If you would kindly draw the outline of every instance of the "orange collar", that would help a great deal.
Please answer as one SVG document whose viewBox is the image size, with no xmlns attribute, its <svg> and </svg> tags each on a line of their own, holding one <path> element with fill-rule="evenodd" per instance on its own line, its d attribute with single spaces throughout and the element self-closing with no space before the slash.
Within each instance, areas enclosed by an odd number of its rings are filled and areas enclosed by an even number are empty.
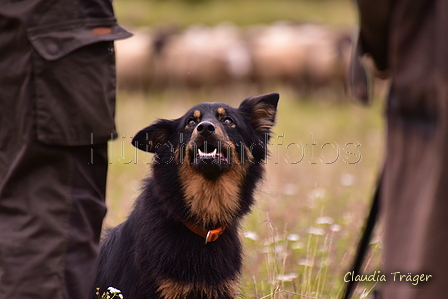
<svg viewBox="0 0 448 299">
<path fill-rule="evenodd" d="M 224 231 L 226 227 L 226 225 L 221 226 L 212 230 L 208 230 L 198 225 L 192 223 L 188 221 L 182 221 L 183 224 L 189 229 L 196 234 L 200 236 L 205 239 L 205 244 L 216 241 L 222 234 Z"/>
</svg>

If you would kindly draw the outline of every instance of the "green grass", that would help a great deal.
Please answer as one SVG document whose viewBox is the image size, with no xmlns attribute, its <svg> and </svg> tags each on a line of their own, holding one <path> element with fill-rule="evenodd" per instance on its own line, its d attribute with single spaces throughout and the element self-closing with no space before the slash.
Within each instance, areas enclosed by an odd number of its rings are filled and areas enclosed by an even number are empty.
<svg viewBox="0 0 448 299">
<path fill-rule="evenodd" d="M 117 17 L 121 24 L 132 26 L 157 26 L 161 24 L 173 24 L 183 27 L 196 24 L 212 25 L 222 22 L 231 22 L 240 26 L 271 23 L 281 20 L 297 22 L 313 22 L 337 25 L 353 25 L 356 17 L 352 2 L 348 0 L 211 0 L 193 4 L 185 1 L 115 0 L 114 4 Z"/>
<path fill-rule="evenodd" d="M 304 99 L 288 89 L 280 86 L 275 89 L 268 88 L 262 92 L 279 91 L 281 96 L 278 109 L 278 120 L 270 146 L 271 156 L 267 164 L 267 174 L 257 194 L 257 204 L 253 212 L 245 220 L 241 232 L 245 250 L 244 268 L 241 283 L 241 293 L 244 298 L 336 298 L 343 287 L 343 276 L 348 271 L 368 208 L 381 159 L 383 132 L 382 105 L 378 100 L 373 107 L 365 108 L 348 101 L 337 103 L 327 98 L 315 97 Z M 117 122 L 120 138 L 109 144 L 110 165 L 107 202 L 110 209 L 106 219 L 107 226 L 114 226 L 125 219 L 139 191 L 140 181 L 151 172 L 144 162 L 147 157 L 137 152 L 130 144 L 131 137 L 139 130 L 159 118 L 177 118 L 195 103 L 206 101 L 220 101 L 236 106 L 245 96 L 259 92 L 247 88 L 230 92 L 226 90 L 194 91 L 176 90 L 145 94 L 138 93 L 132 94 L 119 93 L 117 107 Z M 367 272 L 378 266 L 379 244 L 375 242 L 373 258 Z M 325 143 L 323 154 L 320 150 Z M 351 156 L 346 151 L 356 154 Z"/>
</svg>

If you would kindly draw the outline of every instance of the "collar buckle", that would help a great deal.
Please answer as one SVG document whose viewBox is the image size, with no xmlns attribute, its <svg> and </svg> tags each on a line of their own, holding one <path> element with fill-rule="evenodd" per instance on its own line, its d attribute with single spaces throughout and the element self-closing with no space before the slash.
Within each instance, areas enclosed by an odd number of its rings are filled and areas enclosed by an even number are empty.
<svg viewBox="0 0 448 299">
<path fill-rule="evenodd" d="M 200 236 L 205 239 L 205 244 L 216 241 L 223 233 L 226 228 L 226 227 L 225 223 L 224 225 L 214 229 L 210 230 L 205 229 L 199 226 L 188 221 L 182 221 L 183 224 L 194 233 Z"/>
<path fill-rule="evenodd" d="M 216 241 L 222 234 L 224 232 L 225 226 L 224 226 L 211 230 L 209 230 L 206 235 L 205 240 L 205 244 Z"/>
</svg>

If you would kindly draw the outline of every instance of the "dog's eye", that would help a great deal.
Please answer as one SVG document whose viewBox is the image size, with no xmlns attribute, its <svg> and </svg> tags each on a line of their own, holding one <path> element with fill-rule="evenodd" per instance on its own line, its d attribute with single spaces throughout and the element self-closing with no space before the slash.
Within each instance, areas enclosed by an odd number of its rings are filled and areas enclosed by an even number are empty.
<svg viewBox="0 0 448 299">
<path fill-rule="evenodd" d="M 187 124 L 188 126 L 192 126 L 196 125 L 196 121 L 192 118 L 190 118 L 189 120 L 188 118 Z"/>
<path fill-rule="evenodd" d="M 228 125 L 232 125 L 234 123 L 232 119 L 230 117 L 226 117 L 223 121 L 224 124 Z"/>
</svg>

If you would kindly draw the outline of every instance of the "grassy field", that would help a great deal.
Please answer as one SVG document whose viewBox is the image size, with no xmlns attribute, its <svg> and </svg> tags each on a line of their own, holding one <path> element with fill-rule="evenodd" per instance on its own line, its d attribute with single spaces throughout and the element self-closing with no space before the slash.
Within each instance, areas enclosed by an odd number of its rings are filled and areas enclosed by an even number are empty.
<svg viewBox="0 0 448 299">
<path fill-rule="evenodd" d="M 200 1 L 200 3 L 192 3 L 188 1 L 162 0 L 154 1 L 144 0 L 115 0 L 114 3 L 117 17 L 121 24 L 132 26 L 158 26 L 162 24 L 172 24 L 184 27 L 195 24 L 212 25 L 222 22 L 231 22 L 239 26 L 246 26 L 256 24 L 265 24 L 283 20 L 297 22 L 311 22 L 338 25 L 350 25 L 354 24 L 356 17 L 353 3 L 348 0 L 236 0 L 216 0 Z"/>
<path fill-rule="evenodd" d="M 257 195 L 257 205 L 253 212 L 245 221 L 240 234 L 244 241 L 245 257 L 243 276 L 241 283 L 241 293 L 244 298 L 337 298 L 343 284 L 344 274 L 348 271 L 367 211 L 381 159 L 383 132 L 382 107 L 379 101 L 371 107 L 367 108 L 348 102 L 339 103 L 317 96 L 305 100 L 286 88 L 276 87 L 262 92 L 278 91 L 281 95 L 278 111 L 278 120 L 270 147 L 271 157 L 267 164 L 267 175 Z M 120 137 L 109 145 L 110 161 L 109 186 L 107 200 L 109 211 L 106 221 L 107 226 L 114 226 L 125 219 L 139 191 L 140 180 L 150 174 L 144 155 L 136 151 L 130 144 L 132 135 L 158 118 L 176 118 L 196 103 L 204 101 L 220 101 L 236 106 L 240 101 L 253 92 L 249 89 L 230 92 L 221 90 L 207 91 L 168 91 L 156 94 L 130 94 L 120 93 L 118 97 L 117 123 Z M 370 265 L 369 271 L 378 266 L 379 242 L 373 242 L 374 258 Z"/>
</svg>

